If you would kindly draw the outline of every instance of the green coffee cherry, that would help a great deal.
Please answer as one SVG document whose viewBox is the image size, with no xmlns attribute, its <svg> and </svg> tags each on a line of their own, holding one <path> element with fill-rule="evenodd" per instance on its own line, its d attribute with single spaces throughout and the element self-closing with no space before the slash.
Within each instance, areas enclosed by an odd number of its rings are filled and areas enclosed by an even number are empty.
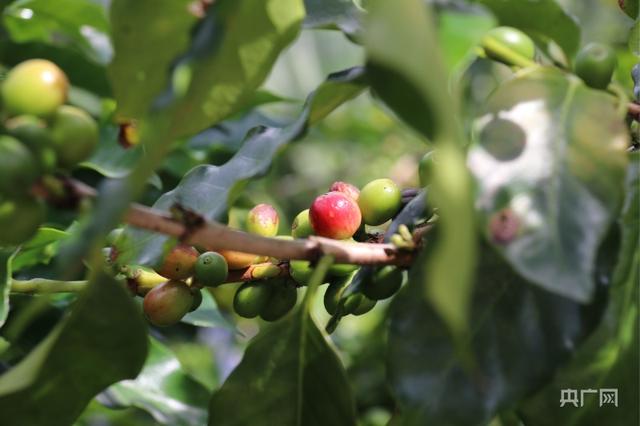
<svg viewBox="0 0 640 426">
<path fill-rule="evenodd" d="M 5 194 L 15 196 L 19 196 L 27 193 L 32 185 L 39 178 L 39 166 L 37 161 L 28 148 L 15 138 L 5 135 L 0 135 L 0 194 Z"/>
<path fill-rule="evenodd" d="M 270 297 L 273 287 L 264 281 L 258 281 L 256 282 L 247 282 L 241 285 L 236 292 L 234 297 L 233 304 L 235 312 L 240 316 L 246 318 L 254 318 L 260 314 L 267 303 Z"/>
<path fill-rule="evenodd" d="M 32 59 L 20 63 L 9 72 L 1 88 L 1 93 L 4 106 L 12 115 L 29 114 L 44 117 L 50 116 L 66 101 L 69 84 L 67 77 L 61 69 L 50 61 L 39 59 Z"/>
<path fill-rule="evenodd" d="M 639 15 L 640 4 L 639 4 L 638 0 L 618 0 L 618 3 L 621 9 L 631 18 L 636 19 Z"/>
<path fill-rule="evenodd" d="M 188 285 L 180 281 L 169 281 L 153 288 L 145 295 L 143 302 L 143 309 L 147 318 L 152 324 L 162 327 L 173 325 L 180 321 L 192 308 L 194 297 Z"/>
<path fill-rule="evenodd" d="M 495 28 L 487 32 L 480 44 L 489 58 L 502 62 L 508 65 L 513 65 L 512 55 L 516 55 L 528 60 L 533 60 L 535 56 L 535 45 L 529 36 L 523 32 L 515 28 L 503 26 Z"/>
<path fill-rule="evenodd" d="M 195 288 L 191 288 L 191 292 L 193 297 L 193 302 L 189 312 L 192 312 L 199 308 L 202 303 L 203 299 L 202 291 L 199 289 Z"/>
<path fill-rule="evenodd" d="M 277 235 L 279 223 L 279 217 L 275 208 L 268 204 L 259 204 L 249 211 L 246 224 L 247 230 L 250 233 L 267 237 L 273 237 Z"/>
<path fill-rule="evenodd" d="M 292 229 L 291 233 L 294 238 L 306 238 L 314 233 L 310 222 L 309 215 L 309 208 L 300 212 L 295 218 L 292 224 Z"/>
<path fill-rule="evenodd" d="M 398 186 L 391 179 L 378 179 L 370 182 L 362 188 L 358 202 L 364 222 L 368 225 L 378 226 L 384 223 L 395 216 L 395 214 L 401 209 L 402 197 L 401 192 Z"/>
<path fill-rule="evenodd" d="M 37 200 L 30 197 L 25 197 L 13 199 L 8 198 L 4 199 L 0 197 L 0 246 L 7 245 L 17 245 L 28 240 L 35 235 L 40 225 L 45 220 L 45 208 L 43 204 Z"/>
<path fill-rule="evenodd" d="M 56 164 L 56 155 L 52 145 L 52 140 L 51 135 L 44 121 L 34 116 L 26 115 L 22 115 L 10 119 L 5 122 L 5 127 L 10 135 L 15 137 L 28 147 L 36 159 L 40 167 L 41 172 L 49 173 L 55 170 Z"/>
<path fill-rule="evenodd" d="M 342 294 L 345 289 L 352 281 L 356 273 L 353 273 L 347 277 L 331 282 L 325 292 L 323 301 L 326 310 L 330 315 L 334 315 L 337 311 Z M 360 302 L 360 294 L 354 294 L 345 301 L 343 312 L 345 314 L 350 314 L 357 308 Z"/>
<path fill-rule="evenodd" d="M 575 59 L 574 70 L 577 76 L 581 78 L 587 85 L 595 89 L 603 90 L 607 88 L 610 82 L 617 63 L 615 52 L 608 46 L 596 43 L 590 43 L 580 50 Z"/>
<path fill-rule="evenodd" d="M 197 259 L 195 266 L 195 278 L 198 283 L 205 286 L 217 286 L 225 282 L 228 274 L 228 266 L 224 257 L 218 253 L 210 251 L 200 254 Z"/>
<path fill-rule="evenodd" d="M 382 300 L 390 297 L 396 293 L 402 285 L 404 277 L 403 271 L 396 267 L 388 265 L 390 266 L 385 266 L 378 270 L 370 277 L 363 282 L 363 294 L 368 298 L 372 300 Z"/>
<path fill-rule="evenodd" d="M 366 314 L 374 308 L 377 302 L 368 298 L 361 294 L 352 296 L 360 296 L 359 303 L 357 307 L 352 311 L 353 315 L 358 316 Z"/>
<path fill-rule="evenodd" d="M 300 260 L 291 260 L 289 263 L 289 271 L 290 275 L 298 284 L 303 285 L 307 285 L 314 271 L 314 270 L 310 265 L 310 261 Z"/>
<path fill-rule="evenodd" d="M 64 105 L 57 109 L 52 119 L 51 126 L 51 132 L 53 143 L 53 147 L 56 153 L 58 164 L 64 168 L 71 168 L 81 162 L 89 158 L 97 145 L 99 138 L 98 127 L 94 119 L 84 111 L 75 107 Z"/>
<path fill-rule="evenodd" d="M 274 280 L 268 284 L 274 287 L 267 302 L 261 311 L 260 316 L 263 320 L 271 322 L 278 320 L 287 314 L 295 306 L 297 299 L 297 289 L 290 283 L 288 283 L 283 280 Z"/>
<path fill-rule="evenodd" d="M 342 277 L 347 276 L 359 269 L 359 265 L 353 264 L 333 264 L 328 271 L 329 275 L 337 277 Z"/>
</svg>

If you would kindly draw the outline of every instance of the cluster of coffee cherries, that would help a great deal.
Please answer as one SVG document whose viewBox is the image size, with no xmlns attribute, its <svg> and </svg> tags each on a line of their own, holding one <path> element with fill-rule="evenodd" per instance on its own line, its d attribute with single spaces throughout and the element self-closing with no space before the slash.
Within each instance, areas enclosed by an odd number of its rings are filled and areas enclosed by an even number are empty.
<svg viewBox="0 0 640 426">
<path fill-rule="evenodd" d="M 68 98 L 69 82 L 64 72 L 54 63 L 41 59 L 32 59 L 20 63 L 3 75 L 0 88 L 2 103 L 0 134 L 0 230 L 0 245 L 17 245 L 31 238 L 45 219 L 45 205 L 34 195 L 34 184 L 44 176 L 61 169 L 68 170 L 89 157 L 98 143 L 98 125 L 85 110 L 65 104 Z"/>
<path fill-rule="evenodd" d="M 229 270 L 250 270 L 250 280 L 240 284 L 234 295 L 233 308 L 238 315 L 245 318 L 260 318 L 266 321 L 275 321 L 281 318 L 295 306 L 298 297 L 297 289 L 308 284 L 314 269 L 311 261 L 279 259 L 231 250 L 203 251 L 189 245 L 177 244 L 165 255 L 161 264 L 152 270 L 139 267 L 124 268 L 131 290 L 144 298 L 143 307 L 145 315 L 153 325 L 164 326 L 175 324 L 201 304 L 203 287 L 215 287 L 229 281 Z M 309 208 L 299 213 L 294 219 L 290 235 L 278 235 L 280 219 L 276 209 L 268 204 L 259 204 L 247 212 L 245 230 L 252 234 L 283 239 L 306 238 L 313 235 L 350 242 L 365 241 L 368 237 L 366 226 L 380 226 L 394 217 L 402 206 L 401 189 L 391 179 L 378 179 L 369 183 L 360 190 L 351 184 L 337 181 L 330 187 L 330 191 L 317 197 Z M 378 301 L 392 296 L 400 287 L 406 275 L 404 271 L 394 266 L 383 266 L 371 271 L 364 280 L 362 293 L 353 294 L 344 302 L 342 314 L 361 315 L 371 310 Z M 360 267 L 352 264 L 334 264 L 329 270 L 326 279 L 328 286 L 324 295 L 324 305 L 329 314 L 335 314 L 344 289 L 350 284 Z M 109 244 L 117 251 L 120 231 L 116 229 L 108 239 Z"/>
</svg>

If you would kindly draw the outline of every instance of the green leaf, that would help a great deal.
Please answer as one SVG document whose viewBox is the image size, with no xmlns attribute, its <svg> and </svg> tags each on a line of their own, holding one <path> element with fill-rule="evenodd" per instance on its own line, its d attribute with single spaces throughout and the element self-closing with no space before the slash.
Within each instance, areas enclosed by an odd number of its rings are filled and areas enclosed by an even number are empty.
<svg viewBox="0 0 640 426">
<path fill-rule="evenodd" d="M 576 79 L 551 69 L 532 70 L 502 85 L 489 100 L 485 115 L 478 119 L 476 125 L 477 138 L 470 150 L 468 163 L 475 177 L 478 187 L 476 202 L 478 218 L 487 238 L 526 279 L 549 290 L 581 302 L 589 301 L 594 293 L 593 271 L 597 249 L 621 206 L 628 137 L 622 118 L 616 110 L 616 99 L 606 93 L 589 89 Z"/>
<path fill-rule="evenodd" d="M 561 370 L 546 388 L 524 403 L 521 411 L 525 424 L 548 425 L 562 424 L 568 426 L 588 424 L 636 424 L 640 421 L 637 406 L 640 395 L 638 380 L 639 370 L 638 360 L 640 355 L 638 338 L 639 324 L 638 284 L 640 277 L 640 155 L 634 154 L 634 160 L 628 176 L 628 194 L 621 223 L 623 240 L 609 298 L 609 302 L 603 318 L 597 329 L 579 349 L 569 365 Z M 576 407 L 571 405 L 559 406 L 561 389 L 612 389 L 618 389 L 618 405 L 600 405 L 599 395 L 586 393 L 582 406 Z"/>
<path fill-rule="evenodd" d="M 206 289 L 201 290 L 203 298 L 202 302 L 199 308 L 194 311 L 189 313 L 182 318 L 182 322 L 199 327 L 220 327 L 231 328 L 232 326 L 230 322 L 222 315 L 214 299 Z"/>
<path fill-rule="evenodd" d="M 18 43 L 33 42 L 41 42 L 61 47 L 71 48 L 82 54 L 88 59 L 100 65 L 105 65 L 110 61 L 112 54 L 112 49 L 109 38 L 109 24 L 103 7 L 96 3 L 84 0 L 58 0 L 54 2 L 46 0 L 17 0 L 4 9 L 3 16 L 4 25 L 12 40 Z"/>
<path fill-rule="evenodd" d="M 305 0 L 304 4 L 306 12 L 304 23 L 304 28 L 334 29 L 338 29 L 349 35 L 357 35 L 361 30 L 361 21 L 363 17 L 363 10 L 358 7 L 353 0 Z"/>
<path fill-rule="evenodd" d="M 192 0 L 140 0 L 133 2 L 125 0 L 113 0 L 111 4 L 110 19 L 112 27 L 112 39 L 115 55 L 109 66 L 108 71 L 114 95 L 118 104 L 118 114 L 124 118 L 142 118 L 146 114 L 157 95 L 168 87 L 171 76 L 170 67 L 177 56 L 188 49 L 190 38 L 190 30 L 196 22 L 196 16 L 189 12 L 188 7 Z"/>
<path fill-rule="evenodd" d="M 1 248 L 0 251 L 0 328 L 3 326 L 7 318 L 9 311 L 9 296 L 12 277 L 12 260 L 15 254 L 14 249 Z"/>
<path fill-rule="evenodd" d="M 172 133 L 179 135 L 191 135 L 217 123 L 236 112 L 252 98 L 256 90 L 267 76 L 280 52 L 297 37 L 304 14 L 303 0 L 221 0 L 211 5 L 206 16 L 197 29 L 190 51 L 181 59 L 180 66 L 188 74 L 186 94 L 174 93 L 176 102 L 172 109 L 173 113 Z M 219 34 L 224 29 L 224 35 Z"/>
<path fill-rule="evenodd" d="M 421 297 L 423 268 L 428 267 L 422 262 L 417 262 L 411 272 L 412 277 L 407 285 L 395 298 L 392 305 L 388 347 L 388 375 L 405 421 L 398 424 L 416 425 L 431 424 L 462 425 L 485 424 L 498 412 L 506 409 L 548 381 L 559 364 L 567 360 L 572 350 L 590 330 L 590 325 L 596 321 L 601 308 L 597 305 L 586 307 L 528 284 L 520 277 L 489 247 L 483 247 L 476 271 L 470 318 L 470 341 L 472 360 L 462 362 L 457 347 L 436 311 Z"/>
<path fill-rule="evenodd" d="M 68 232 L 52 228 L 43 227 L 38 230 L 35 236 L 21 246 L 18 251 L 12 262 L 12 270 L 15 272 L 39 264 L 46 264 L 56 255 L 59 242 L 65 239 L 69 236 Z"/>
<path fill-rule="evenodd" d="M 473 52 L 486 32 L 495 26 L 496 20 L 485 8 L 475 5 L 459 4 L 449 7 L 440 7 L 437 14 L 438 36 L 444 62 L 449 74 L 456 74 L 464 68 L 474 57 Z"/>
<path fill-rule="evenodd" d="M 501 25 L 515 27 L 535 38 L 540 36 L 552 38 L 569 56 L 575 55 L 580 43 L 580 28 L 574 19 L 563 10 L 556 0 L 474 0 L 473 1 L 484 5 L 492 11 Z"/>
<path fill-rule="evenodd" d="M 448 81 L 434 28 L 430 7 L 417 0 L 401 0 L 390 2 L 383 0 L 371 1 L 364 40 L 367 52 L 368 76 L 373 89 L 401 118 L 434 142 L 438 147 L 439 162 L 434 168 L 434 175 L 431 187 L 432 204 L 439 209 L 439 226 L 442 238 L 438 242 L 438 248 L 427 261 L 425 293 L 443 317 L 451 331 L 461 339 L 467 328 L 467 313 L 471 289 L 471 274 L 475 257 L 475 233 L 472 209 L 471 183 L 465 166 L 462 148 L 465 144 L 461 129 L 452 117 L 458 116 L 457 103 L 447 91 Z"/>
<path fill-rule="evenodd" d="M 111 178 L 122 178 L 128 175 L 137 165 L 143 154 L 143 148 L 139 145 L 127 148 L 119 144 L 118 138 L 119 128 L 111 123 L 103 123 L 100 129 L 100 142 L 91 157 L 80 165 L 82 166 L 94 170 L 104 176 Z"/>
<path fill-rule="evenodd" d="M 629 33 L 628 44 L 629 49 L 635 56 L 640 57 L 640 18 L 635 20 L 635 22 Z"/>
<path fill-rule="evenodd" d="M 95 394 L 116 381 L 135 377 L 142 367 L 147 351 L 146 329 L 141 314 L 126 288 L 102 272 L 98 272 L 91 278 L 91 284 L 79 297 L 72 308 L 71 314 L 61 323 L 30 353 L 17 365 L 0 377 L 0 411 L 6 424 L 19 424 L 57 426 L 71 425 Z"/>
<path fill-rule="evenodd" d="M 241 362 L 211 399 L 209 410 L 209 426 L 238 425 L 270 426 L 275 425 L 317 426 L 324 425 L 356 425 L 355 405 L 346 374 L 337 355 L 323 332 L 318 329 L 309 312 L 312 297 L 331 264 L 333 259 L 325 257 L 320 262 L 313 275 L 305 298 L 294 313 L 275 323 L 267 326 L 251 341 Z"/>
<path fill-rule="evenodd" d="M 266 174 L 275 155 L 288 143 L 301 137 L 309 126 L 320 120 L 338 106 L 360 94 L 366 87 L 363 81 L 363 70 L 358 67 L 330 76 L 309 98 L 298 119 L 289 125 L 281 128 L 273 127 L 259 127 L 252 130 L 239 151 L 228 162 L 221 166 L 202 165 L 191 170 L 181 181 L 176 188 L 160 197 L 153 207 L 157 209 L 167 211 L 174 203 L 178 203 L 199 213 L 209 220 L 223 220 L 227 210 L 237 195 L 237 191 L 250 179 Z M 136 264 L 153 265 L 161 258 L 167 237 L 146 231 L 126 229 L 131 233 L 133 243 L 130 251 L 121 253 L 124 259 L 129 259 Z"/>
<path fill-rule="evenodd" d="M 210 393 L 198 382 L 192 378 L 184 371 L 176 357 L 171 350 L 156 339 L 149 338 L 150 344 L 147 359 L 141 372 L 134 380 L 121 381 L 111 386 L 98 396 L 98 400 L 109 407 L 136 407 L 151 413 L 158 423 L 179 426 L 201 425 L 206 423 L 207 414 L 206 408 Z"/>
</svg>

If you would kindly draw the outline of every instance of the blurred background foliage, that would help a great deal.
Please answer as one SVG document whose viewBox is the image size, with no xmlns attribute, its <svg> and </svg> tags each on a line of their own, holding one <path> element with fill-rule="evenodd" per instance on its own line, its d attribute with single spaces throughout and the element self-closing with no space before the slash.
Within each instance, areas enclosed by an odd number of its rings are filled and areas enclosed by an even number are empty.
<svg viewBox="0 0 640 426">
<path fill-rule="evenodd" d="M 303 139 L 285 148 L 266 177 L 251 182 L 232 210 L 248 208 L 260 202 L 272 203 L 281 213 L 281 234 L 288 234 L 291 220 L 300 211 L 307 208 L 316 195 L 326 191 L 334 180 L 343 180 L 359 186 L 375 178 L 390 177 L 405 188 L 418 186 L 417 163 L 430 148 L 423 138 L 397 120 L 368 91 L 354 100 L 340 107 L 327 118 L 312 128 Z M 257 124 L 288 123 L 298 114 L 306 96 L 332 72 L 364 63 L 364 50 L 337 31 L 304 30 L 298 39 L 280 58 L 263 88 L 267 103 L 249 109 L 223 123 L 227 133 L 215 129 L 188 140 L 178 141 L 142 200 L 149 205 L 162 193 L 173 188 L 187 171 L 200 163 L 223 164 L 241 144 L 246 131 Z M 172 350 L 185 373 L 210 391 L 219 387 L 240 360 L 247 343 L 260 329 L 262 322 L 234 317 L 230 305 L 235 286 L 227 285 L 213 291 L 214 298 L 229 320 L 224 326 L 198 327 L 184 323 L 169 329 L 153 330 L 152 335 Z M 353 385 L 362 426 L 382 426 L 390 419 L 394 405 L 386 385 L 384 358 L 387 302 L 378 303 L 372 313 L 362 317 L 346 317 L 331 338 L 338 348 Z M 27 304 L 25 297 L 13 296 L 14 311 L 21 314 L 11 316 L 1 335 L 17 343 L 4 353 L 0 339 L 0 371 L 27 353 L 52 328 L 72 299 L 68 296 L 43 297 L 38 304 Z M 635 60 L 626 47 L 628 31 L 632 23 L 619 13 L 615 0 L 559 0 L 562 5 L 581 23 L 583 44 L 590 41 L 609 42 L 618 47 L 621 65 L 618 80 L 629 87 L 628 71 Z M 472 116 L 477 114 L 490 92 L 512 73 L 506 66 L 479 59 L 453 85 L 464 92 L 464 113 Z M 76 425 L 152 425 L 158 423 L 147 412 L 137 408 L 119 408 L 104 394 L 91 403 Z M 86 87 L 95 93 L 77 90 L 76 101 L 101 113 L 103 120 L 103 135 L 114 143 L 117 133 L 114 127 L 106 124 L 113 109 L 112 100 L 99 97 L 106 92 L 99 73 L 94 79 L 86 75 L 76 81 L 93 81 Z M 61 230 L 73 225 L 72 217 L 55 211 L 49 219 L 51 225 Z M 76 172 L 77 176 L 89 182 L 98 182 L 104 175 L 90 167 Z M 21 272 L 21 277 L 47 276 L 49 269 L 44 265 L 34 265 Z M 312 311 L 319 324 L 325 324 L 329 317 L 321 305 L 323 300 L 319 296 Z M 70 68 L 91 75 L 95 65 L 84 63 Z M 108 0 L 97 2 L 108 7 Z"/>
</svg>

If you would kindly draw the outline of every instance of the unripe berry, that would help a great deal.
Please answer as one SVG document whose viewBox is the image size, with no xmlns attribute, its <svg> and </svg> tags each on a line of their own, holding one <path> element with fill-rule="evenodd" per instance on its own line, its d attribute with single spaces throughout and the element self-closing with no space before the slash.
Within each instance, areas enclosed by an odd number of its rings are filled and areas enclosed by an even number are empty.
<svg viewBox="0 0 640 426">
<path fill-rule="evenodd" d="M 51 126 L 51 132 L 54 150 L 55 150 L 58 163 L 62 168 L 70 168 L 87 159 L 91 155 L 98 143 L 99 138 L 98 127 L 94 119 L 84 111 L 75 107 L 64 105 L 57 109 L 52 119 Z"/>
<path fill-rule="evenodd" d="M 621 9 L 631 18 L 636 19 L 639 15 L 640 4 L 639 4 L 638 0 L 618 0 L 618 3 Z"/>
<path fill-rule="evenodd" d="M 37 200 L 30 197 L 12 199 L 4 199 L 0 198 L 0 246 L 5 245 L 17 245 L 29 239 L 35 235 L 40 225 L 45 220 L 45 208 L 42 203 Z"/>
<path fill-rule="evenodd" d="M 161 266 L 156 270 L 160 275 L 173 280 L 183 280 L 193 275 L 195 271 L 195 267 L 199 254 L 197 250 L 191 246 L 180 244 L 172 248 L 168 254 L 165 257 Z"/>
<path fill-rule="evenodd" d="M 174 281 L 172 280 L 155 287 L 148 292 L 144 298 L 143 305 L 144 312 L 148 320 L 153 324 L 161 327 L 173 325 L 180 321 L 190 310 L 193 305 L 193 296 L 188 285 L 180 281 Z"/>
<path fill-rule="evenodd" d="M 481 45 L 489 58 L 511 65 L 510 53 L 514 53 L 526 59 L 533 60 L 535 55 L 535 45 L 529 36 L 516 28 L 503 26 L 492 29 L 486 33 L 481 42 Z"/>
<path fill-rule="evenodd" d="M 358 204 L 351 198 L 340 192 L 330 192 L 317 197 L 314 201 L 310 209 L 310 221 L 316 235 L 336 239 L 344 239 L 351 238 L 358 229 L 360 225 L 362 218 Z"/>
<path fill-rule="evenodd" d="M 268 284 L 274 287 L 273 288 L 268 300 L 261 311 L 260 316 L 263 320 L 271 322 L 278 320 L 288 313 L 295 305 L 297 300 L 297 291 L 295 287 L 283 280 L 274 280 Z"/>
<path fill-rule="evenodd" d="M 51 115 L 66 101 L 69 84 L 67 77 L 59 67 L 50 61 L 39 59 L 32 59 L 20 63 L 9 72 L 1 87 L 2 99 L 5 107 L 12 115 L 29 114 L 44 117 Z"/>
<path fill-rule="evenodd" d="M 292 226 L 292 233 L 293 238 L 306 238 L 311 235 L 313 235 L 313 229 L 310 222 L 309 213 L 309 208 L 300 212 L 294 219 Z"/>
<path fill-rule="evenodd" d="M 310 261 L 300 260 L 291 260 L 289 263 L 289 271 L 290 275 L 298 284 L 303 285 L 307 285 L 314 270 L 310 265 Z"/>
<path fill-rule="evenodd" d="M 56 164 L 56 155 L 52 145 L 52 140 L 51 135 L 44 121 L 34 116 L 26 115 L 22 115 L 11 118 L 5 122 L 5 127 L 9 133 L 29 148 L 34 157 L 37 161 L 41 172 L 51 172 L 55 170 Z"/>
<path fill-rule="evenodd" d="M 203 299 L 202 291 L 198 288 L 191 288 L 191 293 L 193 297 L 193 300 L 191 308 L 190 307 L 189 312 L 192 312 L 199 308 L 202 303 Z"/>
<path fill-rule="evenodd" d="M 259 263 L 267 259 L 263 256 L 260 256 L 253 254 L 229 250 L 218 250 L 219 254 L 223 256 L 226 261 L 229 270 L 237 270 L 246 268 L 251 265 L 255 263 Z"/>
<path fill-rule="evenodd" d="M 581 78 L 587 85 L 593 88 L 602 90 L 606 89 L 610 82 L 617 63 L 617 59 L 614 50 L 606 45 L 595 43 L 590 43 L 579 51 L 575 59 L 574 70 L 577 76 Z"/>
<path fill-rule="evenodd" d="M 273 290 L 271 285 L 263 281 L 257 281 L 255 282 L 247 282 L 241 285 L 236 292 L 234 297 L 233 304 L 235 312 L 240 316 L 246 318 L 253 318 L 259 315 L 267 303 Z"/>
<path fill-rule="evenodd" d="M 252 209 L 248 213 L 246 225 L 248 232 L 267 237 L 272 237 L 278 234 L 279 217 L 277 211 L 270 204 L 259 204 Z"/>
<path fill-rule="evenodd" d="M 339 181 L 335 181 L 331 186 L 329 190 L 330 191 L 340 192 L 343 193 L 351 198 L 355 201 L 357 201 L 359 197 L 360 193 L 359 189 L 353 185 L 345 182 Z"/>
<path fill-rule="evenodd" d="M 402 284 L 404 277 L 403 271 L 396 267 L 388 265 L 390 266 L 385 266 L 378 270 L 370 277 L 364 281 L 362 291 L 366 297 L 372 300 L 382 300 L 390 297 L 398 291 Z"/>
<path fill-rule="evenodd" d="M 195 266 L 195 277 L 198 283 L 205 286 L 217 286 L 225 282 L 228 274 L 228 266 L 224 257 L 218 253 L 214 252 L 205 252 L 198 256 Z"/>
<path fill-rule="evenodd" d="M 330 315 L 335 315 L 343 292 L 352 281 L 355 274 L 354 272 L 353 274 L 346 278 L 331 283 L 325 292 L 323 301 L 325 308 Z M 347 298 L 344 302 L 343 309 L 343 315 L 351 314 L 360 315 L 369 311 L 375 306 L 375 301 L 371 301 L 359 293 L 354 293 Z"/>
<path fill-rule="evenodd" d="M 378 226 L 384 223 L 395 216 L 400 209 L 402 204 L 402 196 L 401 191 L 397 185 L 390 179 L 377 179 L 366 184 L 361 191 L 358 203 L 364 222 L 368 225 Z"/>
<path fill-rule="evenodd" d="M 1 135 L 0 138 L 0 194 L 6 194 L 15 196 L 27 193 L 32 185 L 37 180 L 39 173 L 39 166 L 37 161 L 28 148 L 19 141 L 11 136 Z"/>
</svg>

